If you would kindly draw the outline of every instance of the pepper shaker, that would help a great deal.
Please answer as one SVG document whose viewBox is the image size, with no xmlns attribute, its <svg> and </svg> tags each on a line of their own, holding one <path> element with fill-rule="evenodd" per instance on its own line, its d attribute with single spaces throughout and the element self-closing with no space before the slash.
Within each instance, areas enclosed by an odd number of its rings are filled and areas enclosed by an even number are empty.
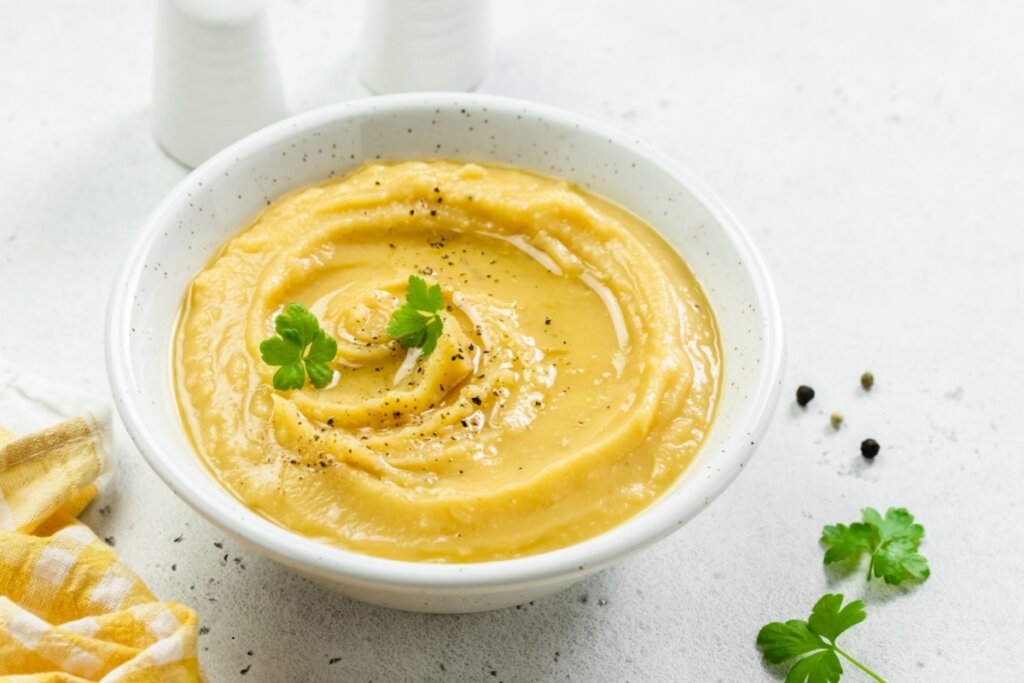
<svg viewBox="0 0 1024 683">
<path fill-rule="evenodd" d="M 365 85 L 377 94 L 417 91 L 464 91 L 473 89 L 482 81 L 490 64 L 493 51 L 492 0 L 366 0 L 364 24 L 357 52 L 358 73 Z"/>
<path fill-rule="evenodd" d="M 221 149 L 250 133 L 287 115 L 282 85 L 270 38 L 266 0 L 160 0 L 155 43 L 153 109 L 154 136 L 168 154 L 189 167 L 195 167 Z"/>
</svg>

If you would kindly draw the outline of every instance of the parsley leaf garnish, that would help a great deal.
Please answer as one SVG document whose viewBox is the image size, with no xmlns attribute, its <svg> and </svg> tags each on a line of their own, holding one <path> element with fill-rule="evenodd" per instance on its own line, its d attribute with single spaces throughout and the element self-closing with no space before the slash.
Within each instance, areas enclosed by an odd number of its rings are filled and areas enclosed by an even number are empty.
<svg viewBox="0 0 1024 683">
<path fill-rule="evenodd" d="M 853 601 L 843 607 L 843 596 L 839 594 L 826 594 L 815 604 L 807 621 L 797 620 L 770 623 L 762 628 L 757 637 L 757 644 L 762 648 L 764 656 L 769 662 L 776 664 L 799 658 L 788 673 L 784 683 L 837 683 L 843 671 L 839 656 L 843 657 L 880 683 L 884 683 L 883 679 L 838 647 L 835 642 L 839 635 L 866 618 L 863 601 Z"/>
<path fill-rule="evenodd" d="M 425 356 L 433 351 L 443 330 L 443 323 L 440 313 L 444 308 L 444 300 L 440 285 L 435 284 L 428 288 L 424 279 L 411 275 L 408 281 L 405 304 L 394 311 L 386 328 L 387 334 L 392 338 L 398 340 L 402 348 L 419 347 Z"/>
<path fill-rule="evenodd" d="M 875 577 L 882 578 L 887 584 L 898 585 L 905 579 L 924 581 L 929 577 L 930 571 L 926 558 L 917 552 L 925 533 L 924 526 L 914 523 L 914 517 L 904 508 L 889 508 L 884 518 L 874 508 L 864 508 L 862 512 L 862 521 L 848 525 L 841 524 L 824 526 L 821 541 L 827 548 L 824 557 L 824 564 L 830 564 L 857 559 L 866 551 L 871 557 L 868 570 L 868 579 Z"/>
<path fill-rule="evenodd" d="M 285 308 L 285 313 L 274 318 L 277 335 L 264 340 L 259 347 L 263 361 L 272 366 L 280 366 L 273 376 L 273 387 L 279 390 L 301 389 L 304 385 L 307 373 L 314 387 L 322 389 L 330 383 L 334 372 L 329 364 L 337 355 L 337 344 L 335 339 L 329 336 L 322 330 L 316 317 L 301 304 L 291 303 Z"/>
</svg>

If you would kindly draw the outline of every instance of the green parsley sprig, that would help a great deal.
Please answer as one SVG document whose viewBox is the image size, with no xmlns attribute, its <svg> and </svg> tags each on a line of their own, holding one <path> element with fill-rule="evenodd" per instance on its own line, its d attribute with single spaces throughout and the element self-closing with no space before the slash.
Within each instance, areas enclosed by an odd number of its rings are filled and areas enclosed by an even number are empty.
<svg viewBox="0 0 1024 683">
<path fill-rule="evenodd" d="M 315 316 L 301 304 L 291 303 L 286 307 L 285 313 L 275 317 L 275 328 L 277 335 L 264 340 L 259 347 L 263 361 L 272 366 L 280 366 L 273 376 L 273 387 L 280 390 L 300 389 L 304 386 L 307 374 L 313 385 L 319 389 L 326 387 L 333 377 L 333 369 L 328 365 L 337 355 L 337 344 L 335 339 L 324 332 Z"/>
<path fill-rule="evenodd" d="M 435 284 L 428 288 L 425 280 L 412 274 L 407 281 L 406 303 L 394 311 L 386 328 L 387 334 L 392 338 L 398 340 L 402 348 L 419 347 L 424 355 L 429 355 L 435 348 L 443 329 L 443 323 L 440 313 L 444 308 L 444 300 L 440 285 Z"/>
<path fill-rule="evenodd" d="M 843 606 L 843 594 L 826 594 L 814 605 L 809 619 L 769 623 L 761 629 L 757 637 L 757 644 L 762 648 L 764 656 L 768 661 L 777 664 L 796 659 L 786 678 L 784 683 L 837 683 L 843 671 L 839 655 L 880 683 L 885 683 L 881 677 L 838 647 L 835 640 L 848 629 L 865 620 L 864 602 L 855 601 Z"/>
<path fill-rule="evenodd" d="M 898 585 L 905 579 L 924 581 L 930 576 L 930 570 L 926 558 L 917 552 L 925 533 L 924 526 L 914 523 L 914 517 L 904 508 L 889 508 L 884 518 L 874 508 L 864 508 L 862 512 L 862 522 L 855 522 L 849 525 L 840 524 L 824 526 L 821 541 L 827 548 L 824 557 L 824 564 L 831 564 L 858 559 L 866 551 L 871 558 L 868 569 L 868 579 L 875 577 L 882 578 L 887 584 Z"/>
</svg>

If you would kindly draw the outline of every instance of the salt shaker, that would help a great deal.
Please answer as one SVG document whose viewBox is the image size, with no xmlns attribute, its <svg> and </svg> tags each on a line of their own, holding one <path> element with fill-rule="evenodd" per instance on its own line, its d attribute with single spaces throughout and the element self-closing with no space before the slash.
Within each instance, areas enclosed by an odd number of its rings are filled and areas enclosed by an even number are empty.
<svg viewBox="0 0 1024 683">
<path fill-rule="evenodd" d="M 377 94 L 416 91 L 462 91 L 472 89 L 482 81 L 490 64 L 493 48 L 491 0 L 366 0 L 364 25 L 357 52 L 358 72 L 365 85 Z"/>
<path fill-rule="evenodd" d="M 153 110 L 154 136 L 170 155 L 190 168 L 196 166 L 221 149 L 253 131 L 284 117 L 286 112 L 281 81 L 270 39 L 266 0 L 160 0 L 155 44 Z"/>
</svg>

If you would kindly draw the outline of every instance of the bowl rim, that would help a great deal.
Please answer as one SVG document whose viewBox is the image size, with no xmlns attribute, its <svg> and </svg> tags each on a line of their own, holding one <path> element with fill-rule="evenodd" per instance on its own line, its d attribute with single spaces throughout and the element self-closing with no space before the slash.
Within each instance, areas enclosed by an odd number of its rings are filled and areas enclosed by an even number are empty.
<svg viewBox="0 0 1024 683">
<path fill-rule="evenodd" d="M 766 432 L 780 393 L 785 354 L 782 312 L 777 295 L 763 259 L 737 219 L 715 195 L 667 155 L 613 127 L 552 106 L 506 97 L 467 93 L 410 93 L 357 99 L 308 111 L 282 120 L 249 135 L 210 158 L 174 186 L 146 218 L 114 284 L 106 321 L 106 365 L 115 405 L 130 436 L 148 464 L 178 496 L 216 526 L 286 564 L 323 576 L 410 590 L 477 588 L 546 583 L 568 575 L 590 573 L 636 552 L 681 527 L 713 501 L 741 472 Z M 218 177 L 235 163 L 265 146 L 342 118 L 391 114 L 397 111 L 462 107 L 497 112 L 537 115 L 552 123 L 597 134 L 633 152 L 678 181 L 712 214 L 739 253 L 753 283 L 766 323 L 763 333 L 764 354 L 756 389 L 748 401 L 746 413 L 732 431 L 748 435 L 749 447 L 731 437 L 731 447 L 716 455 L 714 467 L 686 486 L 686 495 L 667 494 L 655 504 L 600 535 L 560 549 L 514 559 L 467 563 L 429 563 L 381 558 L 339 548 L 302 536 L 251 513 L 265 525 L 235 515 L 217 498 L 208 498 L 190 485 L 188 473 L 171 453 L 178 450 L 155 438 L 133 396 L 135 385 L 129 351 L 133 343 L 129 330 L 133 302 L 145 255 L 162 229 L 162 223 L 194 183 Z M 233 495 L 222 487 L 223 497 Z"/>
</svg>

